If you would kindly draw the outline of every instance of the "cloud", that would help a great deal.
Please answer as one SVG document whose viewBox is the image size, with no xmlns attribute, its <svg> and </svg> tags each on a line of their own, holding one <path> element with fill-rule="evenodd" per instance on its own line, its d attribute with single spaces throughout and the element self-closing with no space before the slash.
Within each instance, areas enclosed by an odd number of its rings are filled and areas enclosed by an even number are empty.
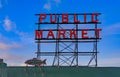
<svg viewBox="0 0 120 77">
<path fill-rule="evenodd" d="M 19 41 L 13 41 L 15 40 L 11 41 L 8 39 L 5 38 L 7 37 L 5 37 L 0 34 L 0 39 L 4 39 L 5 40 L 0 40 L 0 58 L 2 58 L 6 61 L 4 62 L 8 64 L 8 66 L 17 66 L 15 65 L 19 66 L 24 65 L 24 61 L 29 58 L 30 58 L 30 55 L 26 56 L 26 52 L 30 51 L 29 50 L 30 47 L 31 49 L 31 43 L 29 43 L 28 36 L 22 36 L 24 34 L 20 33 L 21 34 L 21 40 Z M 7 42 L 5 41 L 7 40 Z"/>
<path fill-rule="evenodd" d="M 7 41 L 7 38 L 5 37 L 0 33 L 0 42 Z"/>
<path fill-rule="evenodd" d="M 29 55 L 27 56 L 24 54 L 28 51 L 26 50 L 31 50 L 28 48 L 30 48 L 33 43 L 34 45 L 34 41 L 32 40 L 35 40 L 31 37 L 33 37 L 32 35 L 28 33 L 17 29 L 17 24 L 7 16 L 6 16 L 3 21 L 1 22 L 2 26 L 6 32 L 12 33 L 16 34 L 17 38 L 20 38 L 15 41 L 16 38 L 12 37 L 6 37 L 8 36 L 3 34 L 5 33 L 1 34 L 3 33 L 0 33 L 0 58 L 6 59 L 5 60 L 5 61 L 9 66 L 24 65 L 24 61 L 25 61 L 28 56 L 29 58 Z M 24 51 L 24 53 L 22 52 L 18 52 L 20 51 Z"/>
<path fill-rule="evenodd" d="M 45 3 L 43 8 L 47 10 L 50 10 L 51 9 L 51 5 L 49 1 L 48 3 Z"/>
<path fill-rule="evenodd" d="M 53 5 L 55 4 L 56 5 L 58 6 L 62 2 L 62 0 L 53 0 L 52 4 L 53 3 Z M 52 0 L 51 0 L 52 1 Z"/>
<path fill-rule="evenodd" d="M 13 49 L 18 49 L 18 51 L 21 47 L 21 45 L 17 43 L 6 43 L 0 42 L 0 58 L 4 59 L 6 63 L 7 61 L 8 65 L 14 64 L 18 64 L 16 63 L 20 64 L 18 63 L 21 62 L 23 60 L 23 56 L 22 55 L 18 55 L 14 53 L 11 52 L 15 50 Z"/>
<path fill-rule="evenodd" d="M 21 46 L 20 45 L 16 43 L 8 44 L 0 42 L 0 50 L 4 51 L 12 49 L 20 48 Z"/>
<path fill-rule="evenodd" d="M 21 38 L 23 38 L 27 36 L 28 34 L 28 33 L 18 30 L 15 22 L 8 18 L 8 17 L 7 15 L 3 21 L 3 26 L 4 30 L 10 32 L 11 31 L 16 34 Z"/>
<path fill-rule="evenodd" d="M 2 1 L 0 0 L 0 8 L 2 8 Z"/>
<path fill-rule="evenodd" d="M 15 22 L 11 20 L 10 18 L 8 18 L 8 16 L 5 17 L 5 19 L 3 20 L 2 24 L 3 24 L 3 27 L 5 31 L 13 33 L 19 36 L 17 36 L 20 39 L 19 43 L 22 43 L 25 44 L 25 41 L 28 41 L 28 43 L 31 43 L 32 40 L 34 40 L 31 37 L 34 37 L 28 33 L 17 29 L 17 26 Z M 4 36 L 2 36 L 2 34 L 0 34 L 0 40 L 6 41 L 5 37 Z M 11 37 L 11 38 L 14 38 L 14 37 Z M 7 36 L 6 38 L 8 38 Z M 10 38 L 8 39 L 9 40 Z M 24 40 L 26 40 L 24 41 Z M 34 43 L 32 42 L 32 43 Z M 17 41 L 18 42 L 18 41 Z M 24 42 L 23 41 L 24 41 Z"/>
<path fill-rule="evenodd" d="M 54 7 L 59 5 L 61 2 L 61 0 L 46 0 L 48 1 L 44 4 L 43 8 L 49 11 L 49 9 L 50 11 L 53 6 L 54 6 Z"/>
<path fill-rule="evenodd" d="M 11 21 L 8 17 L 4 17 L 6 18 L 2 21 L 4 22 L 3 25 L 3 26 L 6 31 L 10 31 L 16 28 L 16 26 L 15 22 Z"/>
<path fill-rule="evenodd" d="M 117 24 L 113 24 L 106 27 L 104 27 L 102 33 L 103 31 L 103 35 L 109 35 L 120 34 L 120 23 L 115 23 Z"/>
<path fill-rule="evenodd" d="M 8 66 L 14 66 L 19 65 L 25 62 L 22 61 L 26 58 L 22 55 L 19 55 L 11 53 L 8 51 L 6 52 L 4 52 L 0 54 L 0 58 L 4 59 L 5 61 L 3 62 L 7 63 Z"/>
<path fill-rule="evenodd" d="M 104 58 L 99 60 L 99 66 L 100 66 L 104 67 L 102 66 L 107 67 L 105 66 L 110 67 L 119 67 L 120 65 L 120 57 L 116 57 L 112 58 L 113 57 L 109 58 Z"/>
<path fill-rule="evenodd" d="M 23 56 L 19 55 L 12 54 L 7 52 L 8 53 L 4 53 L 4 56 L 0 56 L 3 58 L 7 60 L 9 60 L 14 61 L 14 62 L 23 58 Z"/>
<path fill-rule="evenodd" d="M 15 33 L 20 36 L 21 43 L 24 44 L 34 44 L 34 40 L 33 35 L 31 35 L 28 33 L 17 31 Z"/>
<path fill-rule="evenodd" d="M 28 34 L 24 32 L 16 30 L 15 29 L 15 33 L 20 36 L 23 37 L 27 36 Z"/>
<path fill-rule="evenodd" d="M 9 18 L 7 15 L 3 21 L 3 26 L 6 31 L 11 31 L 15 33 L 20 36 L 26 36 L 26 33 L 18 30 L 17 29 L 16 23 L 10 19 Z"/>
</svg>

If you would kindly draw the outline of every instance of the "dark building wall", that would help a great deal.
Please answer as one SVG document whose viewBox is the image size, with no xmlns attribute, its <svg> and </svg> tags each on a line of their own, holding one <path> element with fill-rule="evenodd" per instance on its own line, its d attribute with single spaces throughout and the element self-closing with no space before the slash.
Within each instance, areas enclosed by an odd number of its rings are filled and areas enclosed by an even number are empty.
<svg viewBox="0 0 120 77">
<path fill-rule="evenodd" d="M 20 67 L 8 67 L 0 68 L 0 77 L 120 77 L 120 67 L 71 67 L 63 66 L 58 68 L 58 67 L 47 66 L 43 67 L 39 68 L 41 67 L 22 67 L 18 66 Z"/>
</svg>

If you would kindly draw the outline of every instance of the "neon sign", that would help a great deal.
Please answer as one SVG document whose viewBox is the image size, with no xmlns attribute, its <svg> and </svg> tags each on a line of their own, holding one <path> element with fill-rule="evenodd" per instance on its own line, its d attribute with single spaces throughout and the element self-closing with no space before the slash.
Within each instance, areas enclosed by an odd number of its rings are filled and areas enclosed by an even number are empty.
<svg viewBox="0 0 120 77">
<path fill-rule="evenodd" d="M 56 24 L 58 26 L 59 26 L 58 24 L 72 24 L 76 25 L 81 24 L 100 24 L 99 20 L 98 19 L 98 15 L 99 17 L 100 13 L 84 13 L 78 14 L 74 13 L 76 14 L 35 14 L 39 17 L 38 20 L 39 20 L 36 24 L 40 25 L 41 24 Z M 79 28 L 73 29 L 46 29 L 48 30 L 44 29 L 41 29 L 35 30 L 35 38 L 36 40 L 53 39 L 65 39 L 63 40 L 68 39 L 90 39 L 93 37 L 91 37 L 87 35 L 89 31 L 94 31 L 94 34 L 97 36 L 95 37 L 94 38 L 99 39 L 100 39 L 100 33 L 101 29 L 96 27 L 97 28 L 91 29 L 86 28 L 84 29 L 77 29 Z M 67 36 L 67 34 L 68 33 L 71 35 Z M 46 36 L 44 33 L 46 33 L 47 32 Z M 57 32 L 57 37 L 56 35 Z"/>
</svg>

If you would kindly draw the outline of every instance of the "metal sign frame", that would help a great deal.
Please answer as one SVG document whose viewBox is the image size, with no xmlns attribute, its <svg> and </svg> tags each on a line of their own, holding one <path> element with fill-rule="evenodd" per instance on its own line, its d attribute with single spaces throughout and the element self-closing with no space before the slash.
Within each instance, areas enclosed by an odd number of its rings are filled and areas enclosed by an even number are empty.
<svg viewBox="0 0 120 77">
<path fill-rule="evenodd" d="M 98 43 L 101 38 L 98 38 L 98 32 L 95 30 L 98 29 L 97 24 L 101 24 L 101 22 L 98 22 L 98 17 L 98 16 L 102 14 L 100 13 L 82 13 L 72 14 L 73 13 L 68 14 L 34 14 L 39 17 L 38 22 L 34 24 L 37 24 L 38 25 L 38 29 L 35 31 L 41 31 L 39 30 L 45 31 L 49 31 L 49 29 L 43 29 L 42 30 L 41 25 L 49 25 L 47 24 L 51 25 L 54 24 L 56 25 L 56 29 L 53 29 L 51 30 L 56 32 L 56 37 L 58 36 L 58 30 L 60 29 L 64 29 L 63 25 L 61 28 L 61 23 L 62 25 L 71 24 L 75 26 L 77 38 L 61 38 L 63 39 L 59 38 L 54 38 L 55 39 L 48 38 L 50 39 L 46 38 L 37 38 L 35 35 L 35 41 L 37 44 L 37 50 L 36 55 L 37 53 L 37 57 L 39 60 L 41 56 L 54 56 L 54 58 L 52 66 L 62 66 L 66 65 L 71 66 L 77 66 L 81 65 L 79 63 L 79 56 L 91 56 L 91 57 L 88 62 L 87 66 L 91 66 L 91 65 L 92 62 L 94 62 L 94 65 L 92 65 L 93 66 L 97 67 L 98 63 L 96 62 L 98 62 L 97 58 L 98 50 L 97 45 L 98 47 L 97 41 Z M 83 30 L 78 28 L 80 27 L 77 27 L 81 24 L 92 24 L 94 27 L 94 29 L 88 29 L 88 31 L 94 31 L 94 37 L 92 38 L 85 38 L 83 39 L 78 37 L 78 31 L 82 31 Z M 41 44 L 43 43 L 55 43 L 56 47 L 55 46 L 55 51 L 51 52 L 43 52 L 39 49 L 41 49 Z M 79 50 L 79 46 L 78 44 L 80 43 L 93 43 L 93 50 L 91 51 L 87 51 L 81 52 L 83 51 Z M 65 19 L 69 18 L 68 19 L 70 18 L 66 16 L 72 16 L 75 18 L 74 16 L 76 16 L 76 21 L 80 21 L 78 20 L 79 16 L 83 16 L 84 17 L 83 22 L 76 22 L 78 23 L 72 22 L 70 20 L 70 22 Z M 46 21 L 44 21 L 42 23 L 41 18 L 44 20 L 46 19 L 46 16 L 52 17 L 50 16 L 53 15 L 54 17 L 55 22 L 50 22 L 48 18 L 46 23 Z M 86 16 L 91 16 L 91 21 L 87 21 Z M 71 46 L 73 46 L 74 44 L 74 48 L 71 48 Z M 71 29 L 65 29 L 68 31 Z M 71 34 L 67 33 L 65 34 L 69 35 Z M 97 21 L 97 22 L 93 22 L 93 20 L 96 21 Z M 56 21 L 55 19 L 55 15 L 56 15 Z M 41 16 L 39 15 L 43 15 L 43 17 Z M 66 21 L 65 23 L 62 21 Z M 62 50 L 66 50 L 66 52 L 64 51 Z M 66 15 L 64 16 L 62 15 Z M 100 30 L 101 32 L 101 29 Z"/>
</svg>

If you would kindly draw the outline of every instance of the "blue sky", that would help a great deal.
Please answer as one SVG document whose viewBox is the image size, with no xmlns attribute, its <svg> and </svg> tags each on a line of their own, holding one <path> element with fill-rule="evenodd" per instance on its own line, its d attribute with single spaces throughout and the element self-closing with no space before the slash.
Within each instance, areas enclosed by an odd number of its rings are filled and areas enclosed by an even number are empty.
<svg viewBox="0 0 120 77">
<path fill-rule="evenodd" d="M 31 58 L 35 57 L 36 55 L 34 54 L 36 50 L 36 46 L 34 38 L 34 32 L 37 27 L 37 25 L 35 25 L 35 22 L 37 22 L 37 17 L 33 14 L 40 13 L 85 13 L 83 12 L 87 13 L 92 12 L 90 13 L 97 12 L 102 13 L 101 17 L 100 15 L 100 20 L 102 23 L 102 24 L 98 26 L 103 29 L 102 30 L 101 35 L 102 39 L 99 43 L 99 44 L 98 48 L 100 53 L 99 54 L 98 58 L 99 62 L 99 66 L 113 66 L 120 67 L 120 14 L 119 6 L 120 8 L 120 1 L 118 0 L 93 0 L 0 0 L 0 58 L 4 58 L 8 65 L 24 65 L 24 61 Z"/>
</svg>

